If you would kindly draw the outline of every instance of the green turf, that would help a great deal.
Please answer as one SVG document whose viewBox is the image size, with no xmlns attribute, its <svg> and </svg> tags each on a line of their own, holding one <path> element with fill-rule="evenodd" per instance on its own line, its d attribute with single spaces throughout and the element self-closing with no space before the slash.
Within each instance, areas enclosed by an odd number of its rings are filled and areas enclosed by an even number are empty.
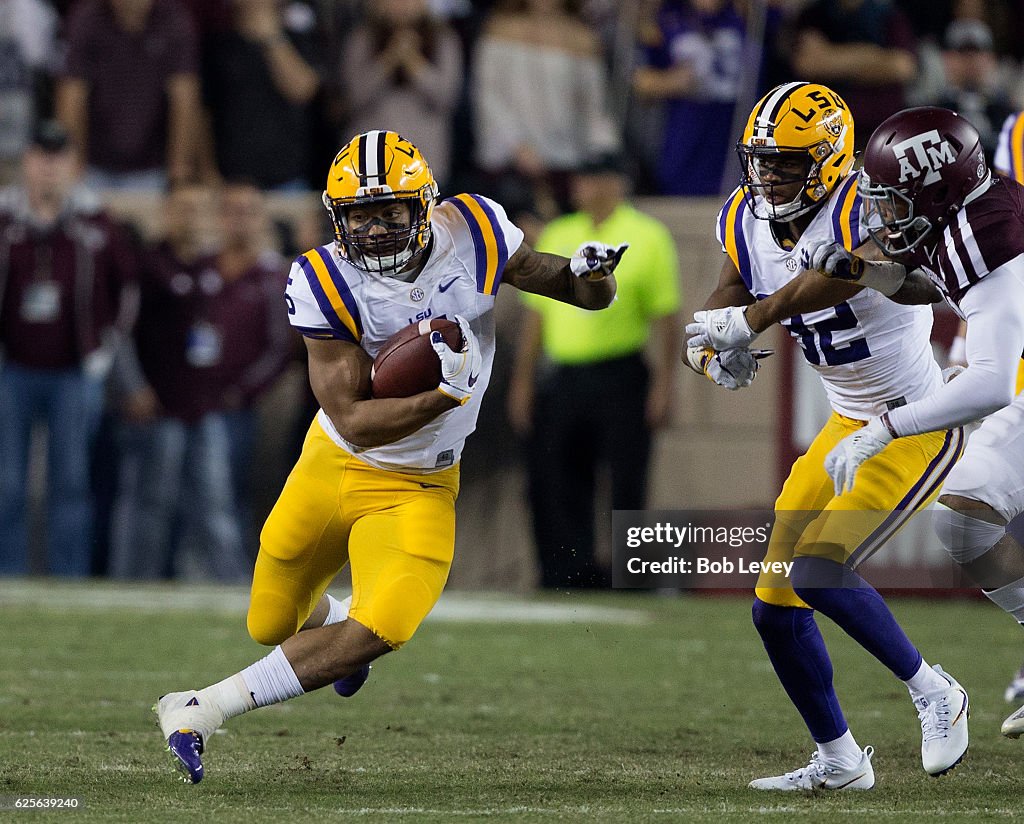
<svg viewBox="0 0 1024 824">
<path fill-rule="evenodd" d="M 578 821 L 622 822 L 795 820 L 918 821 L 924 816 L 950 820 L 1003 820 L 1019 815 L 1024 743 L 999 738 L 1003 686 L 1024 652 L 1019 630 L 989 603 L 900 601 L 894 609 L 928 656 L 959 676 L 972 695 L 972 748 L 963 765 L 945 779 L 931 779 L 920 770 L 918 721 L 903 688 L 844 636 L 826 626 L 846 712 L 860 743 L 875 745 L 876 790 L 801 798 L 746 791 L 749 778 L 799 766 L 809 753 L 807 736 L 776 682 L 749 621 L 747 599 L 574 595 L 535 600 L 535 604 L 610 607 L 644 623 L 427 622 L 408 648 L 379 662 L 366 689 L 347 702 L 328 690 L 235 719 L 208 744 L 206 780 L 196 788 L 177 783 L 148 709 L 161 692 L 205 685 L 246 665 L 263 651 L 247 637 L 238 610 L 167 611 L 141 602 L 129 609 L 82 602 L 83 592 L 118 596 L 114 587 L 53 587 L 44 609 L 37 604 L 44 587 L 15 599 L 0 583 L 0 795 L 81 796 L 87 808 L 74 812 L 4 814 L 31 821 L 219 822 L 304 821 Z"/>
</svg>

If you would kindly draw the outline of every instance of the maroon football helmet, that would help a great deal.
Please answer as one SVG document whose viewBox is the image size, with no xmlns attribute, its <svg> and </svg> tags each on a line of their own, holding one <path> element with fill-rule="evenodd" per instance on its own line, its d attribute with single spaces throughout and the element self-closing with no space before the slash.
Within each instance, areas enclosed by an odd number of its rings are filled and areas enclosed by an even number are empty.
<svg viewBox="0 0 1024 824">
<path fill-rule="evenodd" d="M 904 110 L 890 117 L 875 130 L 866 146 L 859 191 L 865 202 L 865 226 L 876 243 L 890 256 L 904 255 L 916 248 L 932 230 L 944 228 L 964 204 L 964 199 L 990 176 L 977 130 L 964 118 L 952 111 L 936 107 L 918 107 Z"/>
</svg>

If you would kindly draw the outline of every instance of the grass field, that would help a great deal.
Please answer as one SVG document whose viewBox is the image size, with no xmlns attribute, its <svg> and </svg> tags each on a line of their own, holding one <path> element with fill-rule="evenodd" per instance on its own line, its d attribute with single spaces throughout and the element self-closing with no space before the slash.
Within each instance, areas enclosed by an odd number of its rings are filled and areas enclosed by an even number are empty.
<svg viewBox="0 0 1024 824">
<path fill-rule="evenodd" d="M 972 749 L 952 775 L 932 780 L 920 770 L 918 721 L 904 689 L 848 639 L 823 622 L 835 659 L 840 696 L 858 741 L 875 746 L 876 790 L 811 797 L 754 793 L 744 788 L 750 778 L 797 767 L 810 753 L 807 736 L 776 681 L 749 621 L 747 599 L 570 594 L 527 601 L 449 594 L 406 650 L 380 661 L 364 691 L 346 702 L 327 690 L 235 719 L 208 744 L 205 782 L 193 788 L 176 782 L 149 709 L 161 692 L 205 685 L 246 665 L 263 651 L 244 634 L 245 592 L 0 582 L 0 795 L 78 796 L 85 806 L 76 812 L 0 813 L 14 820 L 161 822 L 380 821 L 686 822 L 999 820 L 1023 816 L 1024 743 L 1001 739 L 997 726 L 1008 712 L 1001 691 L 1024 651 L 1020 630 L 988 603 L 899 601 L 894 609 L 927 656 L 959 677 L 972 695 Z"/>
</svg>

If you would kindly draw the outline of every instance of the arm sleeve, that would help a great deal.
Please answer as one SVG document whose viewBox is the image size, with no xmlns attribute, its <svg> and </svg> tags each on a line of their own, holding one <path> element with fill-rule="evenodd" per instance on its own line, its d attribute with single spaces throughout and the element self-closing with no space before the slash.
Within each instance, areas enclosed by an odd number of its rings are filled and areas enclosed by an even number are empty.
<svg viewBox="0 0 1024 824">
<path fill-rule="evenodd" d="M 56 10 L 46 3 L 37 3 L 31 10 L 24 13 L 20 32 L 15 35 L 16 39 L 21 38 L 24 58 L 32 70 L 52 72 L 58 65 L 57 33 L 59 20 Z"/>
<path fill-rule="evenodd" d="M 114 314 L 111 319 L 114 327 L 119 334 L 129 334 L 134 327 L 138 314 L 140 302 L 140 292 L 139 275 L 140 261 L 137 247 L 130 233 L 123 225 L 104 220 L 104 229 L 107 235 L 107 243 L 103 253 L 105 265 L 109 274 L 108 287 Z"/>
<path fill-rule="evenodd" d="M 960 303 L 968 324 L 966 337 L 967 369 L 932 395 L 889 413 L 890 423 L 899 435 L 909 435 L 942 430 L 975 421 L 1005 406 L 1013 400 L 1017 369 L 1024 346 L 1024 254 L 995 270 L 976 284 L 965 294 Z"/>
<path fill-rule="evenodd" d="M 723 253 L 730 254 L 727 243 L 735 216 L 735 209 L 738 205 L 738 200 L 743 197 L 742 189 L 738 186 L 729 196 L 716 216 L 715 229 L 716 238 L 719 242 Z"/>
</svg>

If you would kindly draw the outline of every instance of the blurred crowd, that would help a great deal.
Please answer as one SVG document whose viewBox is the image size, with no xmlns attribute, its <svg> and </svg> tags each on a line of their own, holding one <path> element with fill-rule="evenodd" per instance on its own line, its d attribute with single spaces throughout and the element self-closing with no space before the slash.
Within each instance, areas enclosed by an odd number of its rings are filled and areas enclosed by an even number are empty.
<svg viewBox="0 0 1024 824">
<path fill-rule="evenodd" d="M 482 189 L 519 196 L 525 183 L 544 218 L 566 203 L 566 174 L 590 157 L 624 144 L 633 162 L 632 174 L 639 194 L 700 195 L 732 188 L 732 175 L 722 184 L 738 122 L 761 92 L 784 79 L 805 78 L 833 85 L 854 108 L 862 141 L 885 116 L 905 104 L 954 103 L 982 132 L 991 148 L 1003 118 L 1024 102 L 1024 2 L 1014 0 L 723 0 L 373 0 L 3 0 L 0 5 L 0 172 L 9 182 L 36 118 L 54 114 L 68 127 L 83 153 L 87 181 L 99 187 L 162 190 L 175 181 L 245 179 L 268 191 L 315 189 L 338 145 L 353 134 L 383 124 L 415 138 L 445 191 Z"/>
<path fill-rule="evenodd" d="M 716 196 L 732 190 L 739 175 L 732 151 L 752 102 L 775 83 L 796 78 L 827 83 L 842 94 L 856 114 L 859 145 L 886 116 L 907 105 L 932 103 L 959 110 L 978 128 L 991 155 L 1006 117 L 1024 107 L 1024 0 L 365 0 L 0 0 L 0 186 L 0 394 L 0 575 L 30 572 L 29 536 L 45 535 L 45 559 L 30 571 L 149 578 L 179 574 L 186 561 L 206 577 L 243 580 L 256 549 L 251 460 L 258 437 L 255 406 L 301 351 L 282 310 L 282 285 L 300 242 L 270 226 L 266 193 L 318 192 L 334 152 L 351 135 L 374 127 L 396 130 L 418 144 L 445 193 L 474 190 L 499 200 L 533 240 L 551 220 L 573 208 L 573 175 L 599 158 L 624 157 L 629 190 L 643 195 Z M 112 220 L 99 203 L 119 191 L 154 194 L 164 203 L 162 240 L 144 243 L 135 227 Z M 47 523 L 34 529 L 27 508 L 30 455 L 38 429 L 46 430 Z"/>
</svg>

